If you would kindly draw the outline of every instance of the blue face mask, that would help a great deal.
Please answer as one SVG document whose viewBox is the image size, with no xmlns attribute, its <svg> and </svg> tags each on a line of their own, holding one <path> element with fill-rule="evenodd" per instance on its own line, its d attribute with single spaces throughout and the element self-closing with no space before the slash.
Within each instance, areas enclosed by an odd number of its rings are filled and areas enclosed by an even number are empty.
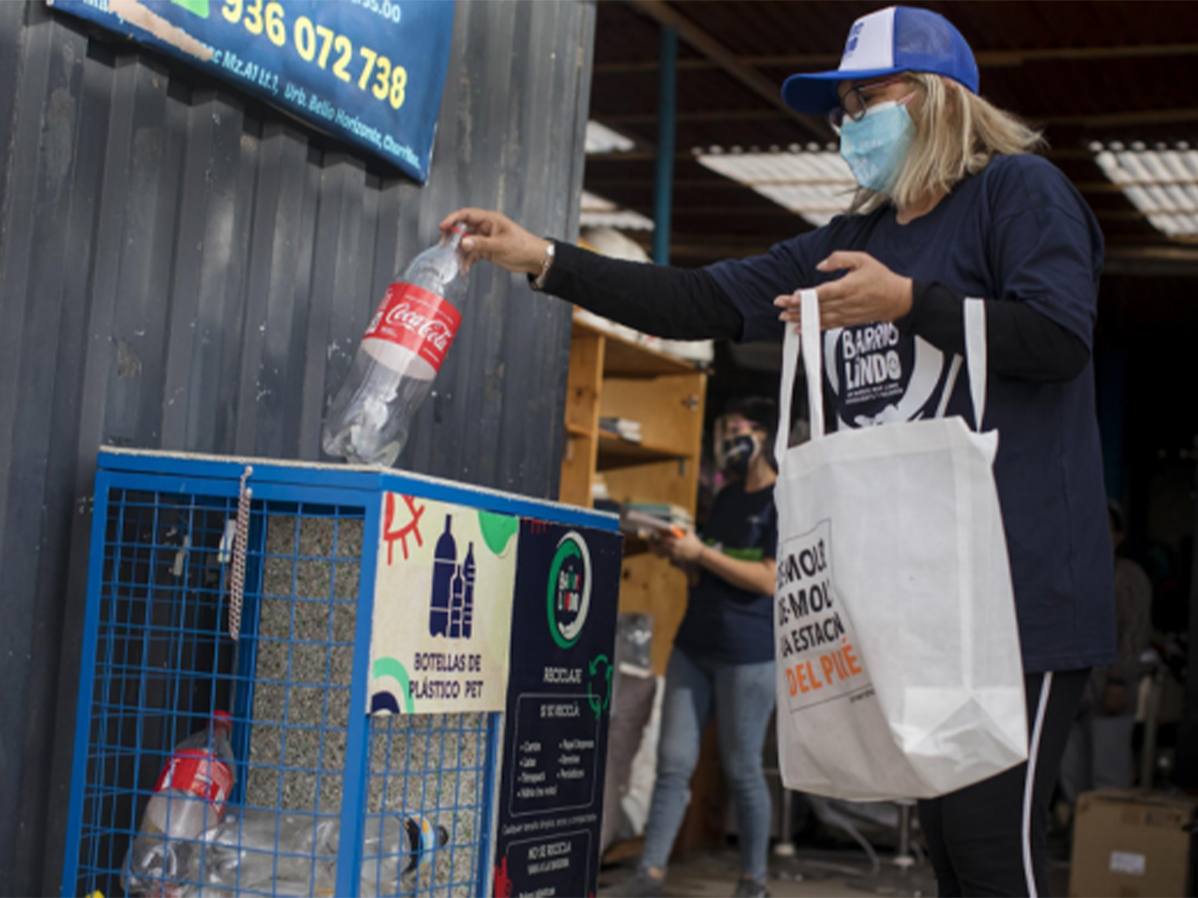
<svg viewBox="0 0 1198 898">
<path fill-rule="evenodd" d="M 841 127 L 840 140 L 840 152 L 860 186 L 878 192 L 885 192 L 890 188 L 911 144 L 914 133 L 914 126 L 905 105 L 894 102 L 887 102 L 871 107 L 859 122 L 846 118 Z"/>
</svg>

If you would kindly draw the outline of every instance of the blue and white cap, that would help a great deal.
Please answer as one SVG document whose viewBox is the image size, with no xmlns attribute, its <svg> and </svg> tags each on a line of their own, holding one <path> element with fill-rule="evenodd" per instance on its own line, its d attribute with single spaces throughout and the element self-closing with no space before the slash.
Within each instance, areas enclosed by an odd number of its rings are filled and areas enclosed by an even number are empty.
<svg viewBox="0 0 1198 898">
<path fill-rule="evenodd" d="M 929 10 L 896 5 L 859 18 L 850 30 L 839 67 L 835 71 L 795 74 L 785 81 L 782 90 L 784 101 L 799 112 L 825 115 L 839 104 L 837 86 L 840 81 L 872 78 L 905 71 L 933 73 L 952 78 L 977 95 L 979 88 L 979 73 L 971 48 L 957 29 L 945 17 Z"/>
</svg>

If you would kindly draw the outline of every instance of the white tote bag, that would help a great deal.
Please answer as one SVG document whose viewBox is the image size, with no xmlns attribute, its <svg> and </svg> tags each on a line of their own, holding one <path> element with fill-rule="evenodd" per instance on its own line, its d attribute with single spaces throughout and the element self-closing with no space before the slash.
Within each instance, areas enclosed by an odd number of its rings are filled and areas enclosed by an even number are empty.
<svg viewBox="0 0 1198 898">
<path fill-rule="evenodd" d="M 802 292 L 802 338 L 786 328 L 777 455 L 780 469 L 776 490 L 779 530 L 775 616 L 779 753 L 784 783 L 790 789 L 850 800 L 935 797 L 986 779 L 1027 759 L 1027 727 L 1022 664 L 1007 551 L 993 472 L 998 434 L 974 432 L 957 416 L 824 433 L 821 345 L 817 294 Z M 985 397 L 986 357 L 984 305 L 971 299 L 965 306 L 967 365 L 979 432 Z M 789 449 L 786 431 L 799 355 L 805 363 L 812 434 L 809 443 Z"/>
</svg>

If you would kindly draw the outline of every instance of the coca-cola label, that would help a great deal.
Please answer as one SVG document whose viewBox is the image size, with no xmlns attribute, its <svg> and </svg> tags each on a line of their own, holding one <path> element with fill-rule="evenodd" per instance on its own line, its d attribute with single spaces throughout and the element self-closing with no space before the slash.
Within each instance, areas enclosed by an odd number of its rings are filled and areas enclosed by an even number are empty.
<svg viewBox="0 0 1198 898">
<path fill-rule="evenodd" d="M 445 299 L 429 291 L 409 283 L 395 283 L 389 287 L 374 317 L 366 331 L 363 339 L 382 339 L 401 345 L 415 352 L 438 372 L 461 322 L 461 314 Z"/>
<path fill-rule="evenodd" d="M 174 790 L 193 793 L 207 802 L 219 819 L 233 785 L 233 773 L 224 761 L 204 750 L 189 749 L 176 752 L 161 774 L 155 792 Z"/>
</svg>

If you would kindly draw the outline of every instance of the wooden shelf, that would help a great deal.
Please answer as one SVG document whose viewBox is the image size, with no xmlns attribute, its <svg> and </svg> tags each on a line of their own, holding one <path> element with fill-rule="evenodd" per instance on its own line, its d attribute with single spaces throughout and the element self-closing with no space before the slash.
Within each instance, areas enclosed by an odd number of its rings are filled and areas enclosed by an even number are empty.
<svg viewBox="0 0 1198 898">
<path fill-rule="evenodd" d="M 575 318 L 573 323 L 566 409 L 567 439 L 562 462 L 560 496 L 562 501 L 592 508 L 596 479 L 602 477 L 608 493 L 615 500 L 666 503 L 695 512 L 702 442 L 707 373 L 696 365 L 623 338 Z M 655 675 L 664 676 L 676 632 L 687 607 L 688 586 L 686 574 L 652 552 L 648 540 L 625 535 L 618 610 L 649 615 L 653 622 L 651 661 Z M 718 778 L 713 792 L 707 771 L 718 777 L 718 759 L 705 747 L 689 822 L 682 832 L 682 843 L 698 844 L 689 831 L 707 832 L 711 805 L 718 800 Z M 646 442 L 634 443 L 597 428 L 602 416 L 641 422 Z M 612 847 L 608 860 L 637 851 L 637 841 Z"/>
<path fill-rule="evenodd" d="M 634 344 L 617 337 L 609 336 L 604 371 L 606 376 L 630 378 L 652 378 L 660 375 L 693 373 L 696 367 L 691 363 L 645 347 Z"/>
<path fill-rule="evenodd" d="M 600 430 L 599 435 L 598 470 L 603 470 L 689 458 L 691 454 L 651 444 L 632 442 Z"/>
<path fill-rule="evenodd" d="M 580 330 L 604 337 L 606 343 L 603 369 L 604 377 L 651 378 L 662 375 L 695 373 L 696 366 L 690 362 L 644 346 L 575 319 L 573 325 L 576 332 Z"/>
<path fill-rule="evenodd" d="M 560 500 L 583 507 L 592 507 L 596 478 L 602 476 L 612 499 L 674 504 L 694 514 L 700 463 L 707 374 L 695 365 L 628 340 L 576 319 L 572 333 L 565 420 L 567 436 L 560 477 Z M 619 604 L 620 611 L 652 614 L 654 621 L 652 660 L 654 672 L 664 675 L 674 635 L 687 606 L 687 577 L 667 561 L 656 557 L 645 540 L 626 539 Z M 645 441 L 636 444 L 599 429 L 599 420 L 605 416 L 641 422 Z"/>
</svg>

